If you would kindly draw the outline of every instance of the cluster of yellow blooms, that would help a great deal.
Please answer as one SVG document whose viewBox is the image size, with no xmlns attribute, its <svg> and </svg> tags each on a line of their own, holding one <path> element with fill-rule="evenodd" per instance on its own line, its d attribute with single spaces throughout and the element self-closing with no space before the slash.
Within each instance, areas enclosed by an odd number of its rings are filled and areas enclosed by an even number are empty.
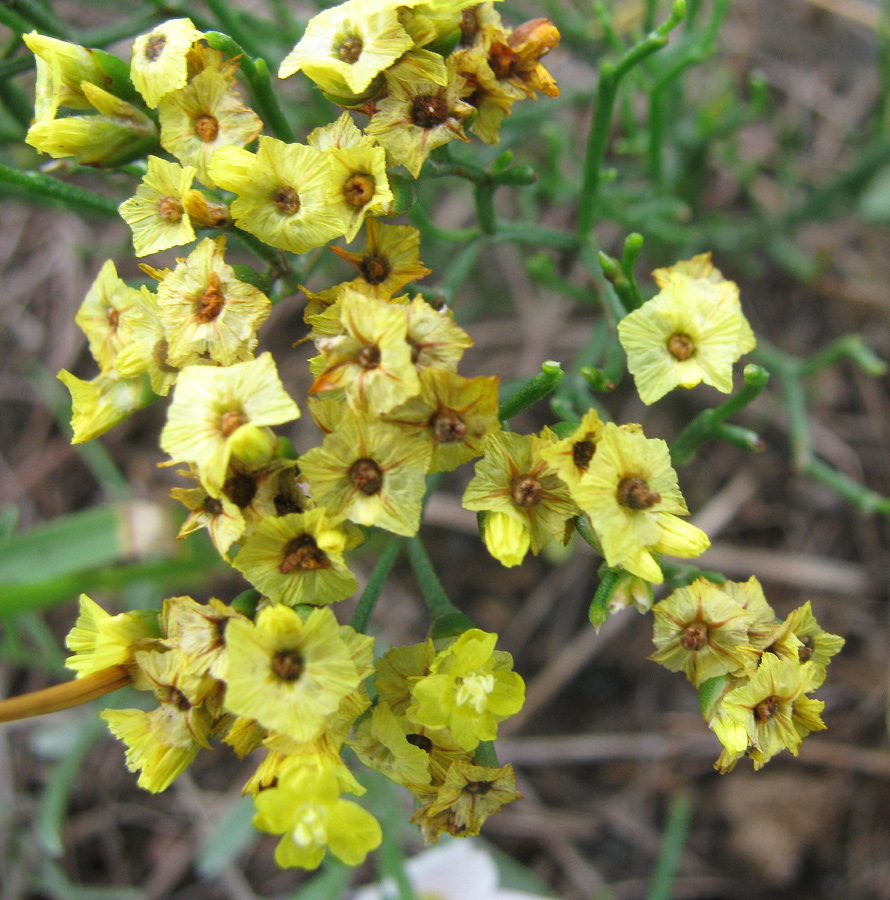
<svg viewBox="0 0 890 900">
<path fill-rule="evenodd" d="M 525 687 L 493 635 L 472 629 L 372 658 L 372 639 L 338 622 L 326 605 L 348 598 L 358 586 L 344 558 L 372 526 L 407 537 L 419 531 L 427 474 L 449 471 L 481 455 L 462 505 L 481 514 L 484 544 L 506 566 L 516 565 L 553 539 L 566 544 L 580 518 L 623 586 L 613 597 L 630 596 L 645 610 L 663 577 L 660 554 L 695 558 L 710 545 L 706 534 L 680 517 L 689 514 L 665 442 L 645 437 L 639 425 L 606 423 L 591 409 L 574 428 L 524 435 L 504 430 L 498 415 L 498 378 L 457 375 L 459 360 L 472 341 L 447 310 L 398 292 L 425 274 L 416 228 L 382 222 L 395 203 L 387 167 L 402 165 L 416 178 L 431 150 L 470 131 L 491 144 L 515 100 L 559 91 L 539 59 L 560 39 L 551 22 L 540 18 L 508 30 L 491 4 L 464 0 L 349 0 L 314 17 L 278 72 L 283 79 L 301 70 L 346 112 L 298 145 L 260 134 L 264 123 L 241 99 L 236 79 L 240 64 L 212 47 L 188 19 L 172 19 L 135 40 L 131 67 L 122 73 L 109 56 L 33 33 L 25 38 L 38 59 L 36 118 L 27 139 L 42 152 L 110 165 L 144 156 L 158 141 L 178 162 L 152 157 L 136 195 L 120 205 L 139 257 L 196 240 L 195 228 L 238 228 L 274 248 L 300 253 L 365 231 L 363 252 L 330 248 L 357 268 L 354 279 L 309 296 L 305 319 L 317 348 L 308 408 L 324 439 L 298 456 L 270 429 L 300 416 L 268 352 L 255 357 L 257 331 L 271 311 L 262 282 L 225 262 L 226 236 L 204 237 L 172 270 L 141 266 L 157 283 L 156 291 L 128 287 L 108 261 L 76 316 L 101 371 L 91 382 L 60 373 L 72 395 L 75 442 L 95 438 L 157 395 L 173 393 L 160 446 L 194 483 L 172 492 L 190 511 L 180 536 L 206 527 L 217 549 L 263 596 L 254 618 L 215 599 L 167 598 L 161 611 L 109 615 L 86 596 L 68 643 L 78 678 L 123 665 L 136 687 L 156 694 L 156 710 L 107 710 L 102 716 L 127 746 L 127 763 L 147 790 L 163 791 L 216 736 L 242 756 L 263 747 L 267 754 L 244 789 L 255 797 L 257 827 L 282 836 L 275 856 L 281 865 L 316 867 L 327 851 L 354 865 L 382 840 L 373 816 L 340 795 L 364 791 L 340 756 L 347 744 L 362 762 L 408 788 L 420 802 L 415 817 L 425 836 L 477 834 L 487 815 L 518 797 L 511 767 L 479 766 L 478 745 L 496 738 L 499 723 L 521 709 Z M 727 770 L 746 752 L 759 764 L 821 725 L 818 702 L 807 698 L 841 641 L 819 630 L 806 606 L 780 625 L 753 579 L 746 585 L 695 583 L 656 605 L 656 659 L 701 686 L 715 684 L 705 715 L 726 747 L 719 766 Z M 755 345 L 734 284 L 724 279 L 707 254 L 654 273 L 661 292 L 618 323 L 619 335 L 644 403 L 701 381 L 730 392 L 733 364 Z M 348 109 L 370 117 L 361 131 Z"/>
</svg>

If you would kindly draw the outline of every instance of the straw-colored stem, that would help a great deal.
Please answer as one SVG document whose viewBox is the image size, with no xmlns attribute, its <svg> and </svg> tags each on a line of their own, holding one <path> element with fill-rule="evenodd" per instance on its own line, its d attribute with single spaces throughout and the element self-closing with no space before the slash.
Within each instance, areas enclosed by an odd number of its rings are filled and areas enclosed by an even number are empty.
<svg viewBox="0 0 890 900">
<path fill-rule="evenodd" d="M 118 665 L 109 667 L 100 671 L 75 680 L 0 701 L 0 722 L 6 722 L 55 712 L 85 703 L 125 686 L 131 682 L 131 678 L 126 668 Z"/>
</svg>

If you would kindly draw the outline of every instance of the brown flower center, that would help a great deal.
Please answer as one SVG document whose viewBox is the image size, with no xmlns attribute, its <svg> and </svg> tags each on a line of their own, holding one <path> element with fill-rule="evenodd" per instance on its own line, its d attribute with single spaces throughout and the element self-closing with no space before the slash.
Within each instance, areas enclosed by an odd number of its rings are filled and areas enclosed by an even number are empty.
<svg viewBox="0 0 890 900">
<path fill-rule="evenodd" d="M 811 636 L 805 636 L 800 638 L 802 645 L 798 651 L 799 662 L 803 663 L 808 661 L 812 658 L 814 651 L 813 642 Z"/>
<path fill-rule="evenodd" d="M 543 498 L 544 490 L 540 482 L 531 476 L 527 475 L 516 476 L 511 483 L 511 495 L 516 505 L 525 508 L 531 507 L 537 505 Z"/>
<path fill-rule="evenodd" d="M 572 452 L 573 464 L 580 470 L 586 471 L 590 462 L 594 455 L 596 450 L 596 446 L 595 442 L 587 438 L 577 442 L 573 445 Z"/>
<path fill-rule="evenodd" d="M 406 735 L 407 742 L 419 748 L 428 753 L 432 750 L 433 746 L 432 741 L 426 736 L 414 733 Z"/>
<path fill-rule="evenodd" d="M 437 95 L 422 95 L 415 98 L 413 102 L 410 117 L 414 124 L 423 129 L 431 129 L 439 126 L 446 122 L 449 116 L 449 107 L 447 101 L 438 93 Z"/>
<path fill-rule="evenodd" d="M 357 62 L 362 52 L 363 46 L 362 40 L 356 36 L 351 36 L 344 41 L 337 49 L 337 55 L 340 60 L 349 64 L 353 64 Z"/>
<path fill-rule="evenodd" d="M 355 173 L 349 177 L 343 186 L 343 195 L 346 203 L 358 208 L 365 206 L 373 199 L 376 188 L 376 181 L 372 176 L 362 173 Z"/>
<path fill-rule="evenodd" d="M 471 45 L 475 36 L 479 30 L 479 26 L 475 6 L 462 11 L 460 19 L 459 26 L 461 33 L 460 44 L 466 46 Z"/>
<path fill-rule="evenodd" d="M 319 548 L 314 538 L 308 534 L 303 534 L 292 540 L 284 547 L 283 559 L 279 567 L 280 574 L 288 574 L 296 569 L 307 571 L 313 571 L 321 569 L 328 569 L 332 567 L 332 562 L 324 551 Z"/>
<path fill-rule="evenodd" d="M 459 414 L 452 410 L 445 408 L 435 412 L 429 421 L 429 425 L 433 432 L 434 441 L 441 444 L 462 442 L 466 437 L 468 429 L 466 424 Z"/>
<path fill-rule="evenodd" d="M 161 220 L 167 223 L 175 223 L 181 221 L 183 212 L 183 208 L 182 204 L 178 198 L 171 196 L 167 196 L 162 198 L 157 202 L 156 207 Z"/>
<path fill-rule="evenodd" d="M 509 76 L 519 55 L 509 45 L 495 41 L 490 48 L 488 60 L 490 67 L 498 79 L 503 79 Z"/>
<path fill-rule="evenodd" d="M 222 503 L 219 499 L 207 496 L 202 503 L 202 510 L 209 515 L 214 516 L 221 514 L 224 508 Z"/>
<path fill-rule="evenodd" d="M 116 330 L 118 326 L 120 317 L 119 311 L 112 307 L 107 307 L 106 314 L 109 325 L 112 330 Z"/>
<path fill-rule="evenodd" d="M 146 42 L 144 50 L 145 59 L 151 62 L 156 61 L 163 51 L 167 41 L 166 36 L 161 33 L 152 33 Z"/>
<path fill-rule="evenodd" d="M 291 682 L 299 679 L 303 672 L 305 666 L 302 655 L 295 649 L 279 650 L 272 658 L 271 665 L 273 673 L 283 681 Z"/>
<path fill-rule="evenodd" d="M 778 698 L 774 696 L 770 696 L 760 702 L 755 706 L 753 711 L 756 720 L 762 723 L 771 720 L 778 710 L 779 704 Z"/>
<path fill-rule="evenodd" d="M 684 333 L 674 333 L 669 338 L 667 342 L 667 349 L 677 360 L 684 361 L 690 358 L 695 352 L 695 345 L 690 336 Z"/>
<path fill-rule="evenodd" d="M 187 712 L 192 708 L 192 704 L 184 694 L 178 689 L 174 687 L 171 687 L 168 702 L 181 712 Z"/>
<path fill-rule="evenodd" d="M 491 781 L 470 781 L 464 786 L 463 791 L 470 794 L 485 795 L 490 791 L 493 785 Z"/>
<path fill-rule="evenodd" d="M 373 369 L 379 366 L 381 359 L 381 353 L 377 345 L 365 345 L 358 353 L 357 358 L 358 364 L 365 369 Z"/>
<path fill-rule="evenodd" d="M 208 279 L 208 285 L 198 301 L 198 307 L 195 317 L 195 321 L 200 324 L 205 324 L 216 318 L 222 311 L 227 300 L 220 289 L 220 280 L 217 272 L 211 272 Z"/>
<path fill-rule="evenodd" d="M 707 644 L 708 636 L 708 629 L 704 623 L 696 622 L 687 626 L 687 627 L 680 639 L 680 643 L 685 650 L 690 651 L 699 651 Z"/>
<path fill-rule="evenodd" d="M 206 113 L 201 115 L 195 120 L 194 127 L 195 132 L 201 139 L 204 143 L 209 143 L 215 140 L 219 131 L 219 124 L 217 119 L 211 114 Z"/>
<path fill-rule="evenodd" d="M 227 497 L 240 508 L 243 509 L 250 505 L 257 492 L 257 483 L 255 479 L 249 475 L 242 473 L 236 473 L 226 480 L 223 486 L 223 490 Z"/>
<path fill-rule="evenodd" d="M 224 412 L 220 419 L 219 428 L 222 435 L 227 438 L 243 425 L 247 424 L 248 420 L 244 413 L 239 410 L 232 410 Z"/>
<path fill-rule="evenodd" d="M 272 196 L 272 202 L 284 215 L 293 215 L 299 212 L 301 206 L 299 196 L 295 190 L 289 186 L 281 186 L 275 190 Z"/>
<path fill-rule="evenodd" d="M 168 363 L 168 351 L 169 347 L 166 338 L 162 338 L 154 345 L 153 356 L 153 360 L 160 370 L 167 373 L 174 373 L 180 370 Z"/>
<path fill-rule="evenodd" d="M 367 282 L 374 285 L 384 282 L 391 272 L 391 268 L 388 260 L 384 257 L 376 255 L 364 256 L 359 266 L 361 272 Z"/>
<path fill-rule="evenodd" d="M 358 490 L 367 496 L 372 496 L 380 491 L 383 485 L 383 473 L 375 461 L 367 458 L 362 458 L 353 463 L 349 470 L 348 477 Z"/>
<path fill-rule="evenodd" d="M 633 476 L 624 479 L 619 483 L 616 493 L 617 502 L 621 505 L 634 510 L 641 510 L 650 508 L 661 500 L 660 493 L 651 491 L 646 480 L 638 476 Z"/>
</svg>

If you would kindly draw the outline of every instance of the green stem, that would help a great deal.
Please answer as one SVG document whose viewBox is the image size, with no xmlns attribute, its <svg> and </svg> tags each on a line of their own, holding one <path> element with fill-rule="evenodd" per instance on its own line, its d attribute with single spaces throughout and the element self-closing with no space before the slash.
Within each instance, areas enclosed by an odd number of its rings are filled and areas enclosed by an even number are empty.
<svg viewBox="0 0 890 900">
<path fill-rule="evenodd" d="M 472 272 L 484 243 L 484 239 L 479 235 L 473 241 L 462 248 L 451 260 L 447 275 L 437 289 L 439 294 L 448 305 L 453 305 L 457 292 Z"/>
<path fill-rule="evenodd" d="M 804 473 L 831 488 L 862 512 L 867 514 L 878 512 L 890 516 L 890 498 L 879 494 L 865 487 L 840 471 L 813 456 L 803 469 Z"/>
<path fill-rule="evenodd" d="M 540 372 L 521 385 L 507 398 L 502 401 L 499 407 L 499 417 L 501 421 L 507 421 L 550 394 L 564 378 L 564 372 L 557 361 L 547 361 L 542 364 Z"/>
<path fill-rule="evenodd" d="M 474 753 L 473 760 L 474 765 L 490 768 L 498 768 L 499 764 L 493 741 L 483 741 L 477 747 Z"/>
<path fill-rule="evenodd" d="M 563 251 L 569 251 L 576 250 L 578 246 L 578 238 L 568 231 L 537 225 L 531 222 L 511 222 L 499 221 L 497 225 L 497 235 L 495 240 L 498 244 L 503 242 L 544 246 Z"/>
<path fill-rule="evenodd" d="M 243 29 L 234 9 L 234 5 L 228 0 L 205 0 L 206 5 L 225 31 L 229 35 L 243 47 L 247 49 L 253 56 L 262 56 L 261 52 L 253 43 L 252 36 Z"/>
<path fill-rule="evenodd" d="M 670 900 L 673 896 L 673 885 L 688 835 L 692 811 L 691 801 L 686 795 L 678 794 L 671 799 L 661 845 L 647 900 Z"/>
<path fill-rule="evenodd" d="M 80 39 L 83 45 L 89 47 L 105 47 L 111 44 L 129 37 L 143 33 L 152 27 L 158 20 L 158 14 L 152 11 L 148 11 L 121 22 L 88 31 L 82 33 Z"/>
<path fill-rule="evenodd" d="M 879 377 L 887 373 L 888 369 L 887 363 L 875 355 L 865 343 L 861 335 L 857 334 L 849 334 L 837 339 L 822 350 L 800 363 L 800 377 L 807 377 L 833 365 L 845 358 L 850 358 L 855 362 L 868 374 L 874 377 Z"/>
<path fill-rule="evenodd" d="M 240 67 L 250 87 L 255 102 L 260 114 L 266 121 L 275 137 L 286 143 L 295 142 L 295 134 L 280 106 L 271 85 L 271 79 L 266 61 L 260 57 L 253 59 L 247 54 L 242 46 L 226 34 L 210 31 L 204 35 L 211 47 L 224 53 L 231 58 L 240 57 Z"/>
<path fill-rule="evenodd" d="M 476 184 L 474 190 L 474 196 L 476 211 L 480 229 L 485 235 L 494 235 L 497 230 L 497 224 L 494 206 L 494 194 L 497 186 L 490 180 Z"/>
<path fill-rule="evenodd" d="M 2 80 L 0 84 L 0 100 L 14 118 L 26 129 L 30 126 L 34 116 L 33 106 L 22 90 L 10 80 Z"/>
<path fill-rule="evenodd" d="M 627 315 L 627 310 L 615 288 L 603 269 L 603 260 L 590 243 L 581 246 L 580 260 L 589 273 L 596 281 L 601 283 L 603 288 L 600 292 L 600 300 L 608 319 L 610 319 L 613 327 Z"/>
<path fill-rule="evenodd" d="M 449 599 L 443 587 L 420 538 L 412 537 L 407 540 L 407 551 L 410 563 L 417 579 L 432 621 L 444 616 L 464 616 L 461 612 Z"/>
<path fill-rule="evenodd" d="M 426 209 L 420 203 L 415 203 L 408 211 L 409 218 L 423 235 L 440 240 L 457 243 L 463 243 L 476 239 L 480 234 L 479 228 L 449 229 L 442 228 L 434 223 Z"/>
<path fill-rule="evenodd" d="M 703 442 L 716 436 L 718 429 L 726 419 L 736 414 L 748 405 L 762 392 L 769 380 L 769 372 L 758 365 L 748 364 L 744 371 L 745 385 L 727 401 L 719 406 L 699 413 L 670 445 L 670 455 L 675 468 L 687 463 L 695 456 L 699 447 Z"/>
<path fill-rule="evenodd" d="M 118 217 L 118 205 L 115 201 L 79 187 L 65 183 L 37 172 L 17 170 L 0 163 L 0 185 L 5 184 L 13 186 L 28 194 L 59 202 L 72 209 L 79 211 L 89 210 L 111 217 Z"/>
<path fill-rule="evenodd" d="M 395 536 L 390 541 L 379 558 L 371 574 L 353 615 L 350 624 L 357 632 L 366 633 L 375 607 L 388 577 L 404 545 L 404 539 Z"/>
<path fill-rule="evenodd" d="M 579 242 L 586 243 L 589 239 L 597 214 L 598 196 L 602 175 L 602 168 L 608 143 L 615 102 L 621 81 L 630 70 L 644 59 L 664 46 L 668 41 L 670 31 L 683 20 L 686 11 L 685 0 L 675 0 L 668 19 L 639 42 L 627 50 L 617 63 L 604 63 L 601 68 L 595 109 L 588 137 L 583 170 L 582 186 L 579 199 L 577 230 Z"/>
<path fill-rule="evenodd" d="M 783 375 L 782 382 L 788 416 L 788 420 L 793 466 L 799 472 L 805 472 L 812 459 L 812 443 L 807 410 L 806 398 L 802 383 L 798 377 L 789 375 Z"/>
<path fill-rule="evenodd" d="M 15 6 L 23 17 L 32 24 L 31 31 L 35 28 L 41 32 L 52 37 L 63 38 L 70 29 L 62 22 L 48 9 L 31 0 L 14 0 L 9 6 Z"/>
<path fill-rule="evenodd" d="M 26 34 L 34 30 L 33 24 L 25 18 L 12 10 L 7 6 L 0 6 L 0 23 L 16 33 L 22 34 Z"/>
</svg>

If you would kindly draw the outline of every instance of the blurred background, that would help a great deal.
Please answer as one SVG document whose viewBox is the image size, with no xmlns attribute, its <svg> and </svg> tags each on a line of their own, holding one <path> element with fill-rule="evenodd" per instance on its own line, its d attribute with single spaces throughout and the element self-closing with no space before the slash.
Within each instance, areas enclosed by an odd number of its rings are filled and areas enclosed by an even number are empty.
<svg viewBox="0 0 890 900">
<path fill-rule="evenodd" d="M 460 497 L 470 469 L 450 475 L 429 505 L 422 533 L 449 595 L 481 628 L 498 631 L 529 687 L 526 708 L 502 728 L 499 760 L 513 763 L 524 798 L 488 821 L 485 838 L 527 868 L 539 889 L 564 898 L 648 898 L 663 836 L 690 824 L 671 894 L 674 898 L 890 899 L 890 751 L 888 747 L 888 520 L 866 512 L 796 467 L 795 420 L 779 378 L 737 421 L 759 432 L 767 448 L 757 455 L 713 441 L 679 475 L 694 521 L 713 537 L 702 565 L 740 581 L 756 574 L 779 617 L 809 600 L 822 627 L 848 641 L 820 691 L 828 731 L 807 738 L 797 760 L 784 753 L 755 775 L 745 760 L 727 777 L 712 770 L 720 746 L 702 721 L 691 685 L 652 663 L 651 621 L 629 609 L 595 633 L 586 620 L 599 561 L 577 543 L 507 570 L 488 557 Z M 890 359 L 890 6 L 858 0 L 719 0 L 689 4 L 693 15 L 665 51 L 623 83 L 611 139 L 598 240 L 614 256 L 632 230 L 646 238 L 636 274 L 647 297 L 656 292 L 649 271 L 712 249 L 716 266 L 740 285 L 743 308 L 760 340 L 804 358 L 844 335 L 859 332 L 879 358 Z M 230 599 L 247 587 L 200 535 L 174 544 L 181 515 L 167 495 L 179 479 L 156 446 L 167 402 L 148 407 L 92 445 L 70 445 L 69 397 L 54 375 L 63 368 L 89 379 L 96 370 L 73 316 L 106 258 L 133 284 L 142 281 L 123 222 L 27 202 L 4 188 L 0 234 L 0 548 L 0 695 L 27 692 L 65 679 L 63 642 L 82 589 L 112 611 L 153 606 L 173 594 Z M 247 898 L 336 896 L 341 887 L 274 866 L 274 838 L 253 833 L 239 790 L 253 768 L 220 748 L 206 753 L 162 796 L 142 792 L 90 707 L 0 727 L 0 900 L 48 898 Z M 569 255 L 503 243 L 486 245 L 461 282 L 448 278 L 458 250 L 423 227 L 420 256 L 434 272 L 417 289 L 446 298 L 475 341 L 461 372 L 528 378 L 546 358 L 572 366 L 599 315 L 598 286 Z M 563 45 L 544 60 L 562 88 L 560 99 L 520 103 L 502 129 L 502 144 L 538 170 L 538 183 L 498 194 L 500 216 L 571 229 L 599 62 L 639 34 L 651 10 L 660 23 L 668 6 L 636 0 L 546 0 L 498 5 L 506 22 L 549 15 L 563 31 Z M 886 383 L 845 360 L 804 382 L 812 446 L 822 461 L 879 495 L 890 494 L 890 404 Z M 175 14 L 213 19 L 202 3 L 32 2 L 71 27 L 71 39 L 142 18 L 132 36 Z M 677 393 L 646 409 L 627 377 L 601 401 L 616 422 L 641 422 L 648 436 L 672 439 L 695 413 L 724 399 L 708 387 Z M 310 383 L 301 312 L 305 296 L 284 297 L 260 333 L 260 350 L 273 350 L 286 386 L 299 401 Z M 391 578 L 373 619 L 381 646 L 421 641 L 429 624 L 411 572 L 399 566 Z M 235 0 L 229 5 L 268 47 L 273 73 L 317 5 Z M 421 181 L 413 221 L 458 229 L 475 223 L 471 187 L 455 178 Z M 307 85 L 292 77 L 282 88 L 303 135 L 338 113 Z M 420 849 L 405 795 L 378 785 L 371 796 L 408 852 Z M 137 179 L 121 173 L 78 171 L 61 161 L 49 171 L 120 201 L 133 194 Z M 0 25 L 0 84 L 34 94 L 28 54 Z M 0 121 L 0 161 L 21 169 L 46 164 L 20 140 L 25 129 L 7 112 Z M 307 287 L 317 291 L 351 275 L 333 253 L 319 250 L 307 266 Z M 531 432 L 556 420 L 543 402 L 512 424 Z M 500 152 L 476 143 L 458 148 L 454 157 L 489 162 Z M 319 440 L 306 415 L 290 434 L 299 450 Z M 360 583 L 373 566 L 374 553 L 363 549 L 353 558 Z M 356 874 L 356 884 L 376 877 L 370 863 Z M 172 265 L 172 251 L 150 258 L 153 265 Z M 127 39 L 108 47 L 128 59 Z M 354 601 L 336 612 L 346 622 Z"/>
</svg>

